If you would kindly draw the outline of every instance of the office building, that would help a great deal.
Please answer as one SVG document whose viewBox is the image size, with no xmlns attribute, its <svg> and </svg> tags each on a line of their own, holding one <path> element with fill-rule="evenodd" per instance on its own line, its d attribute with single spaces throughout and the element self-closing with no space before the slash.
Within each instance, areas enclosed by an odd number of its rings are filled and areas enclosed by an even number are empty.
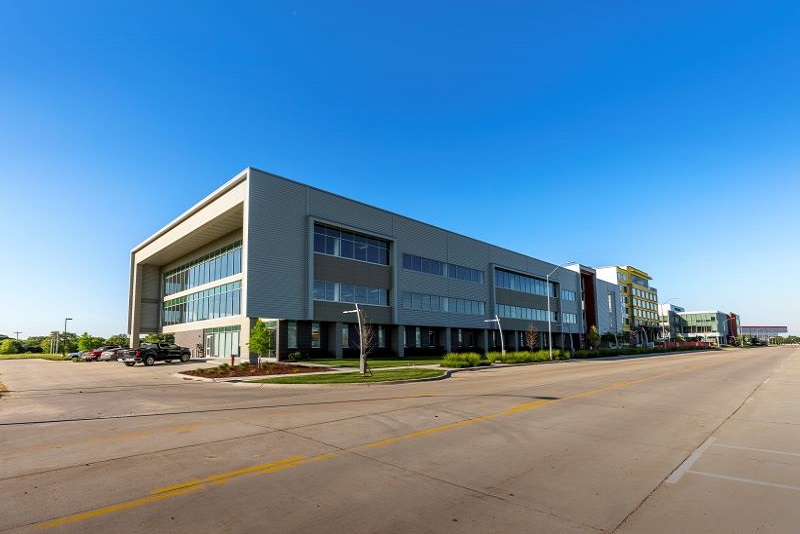
<svg viewBox="0 0 800 534">
<path fill-rule="evenodd" d="M 525 347 L 525 332 L 532 326 L 539 332 L 538 347 L 547 347 L 549 325 L 553 332 L 553 347 L 580 347 L 588 320 L 581 305 L 591 306 L 591 322 L 611 328 L 622 320 L 616 309 L 610 315 L 603 303 L 619 301 L 608 284 L 591 288 L 592 299 L 587 299 L 581 273 L 325 191 L 249 167 L 140 244 L 131 253 L 129 331 L 133 340 L 148 332 L 173 333 L 177 343 L 194 348 L 197 354 L 212 357 L 247 356 L 248 335 L 257 318 L 266 321 L 276 333 L 276 355 L 283 360 L 291 352 L 341 357 L 357 351 L 356 314 L 350 313 L 357 303 L 375 330 L 373 353 L 390 353 L 400 356 L 462 350 L 500 350 L 500 339 L 495 317 L 499 317 L 507 350 Z"/>
</svg>

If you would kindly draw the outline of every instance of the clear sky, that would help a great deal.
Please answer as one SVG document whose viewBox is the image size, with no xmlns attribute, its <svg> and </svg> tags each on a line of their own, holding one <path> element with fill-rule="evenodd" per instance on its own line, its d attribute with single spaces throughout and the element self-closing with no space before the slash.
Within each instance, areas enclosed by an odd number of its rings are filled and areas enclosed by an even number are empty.
<svg viewBox="0 0 800 534">
<path fill-rule="evenodd" d="M 785 324 L 800 335 L 800 222 L 800 1 L 479 2 L 153 2 L 0 0 L 0 221 L 4 260 L 0 264 L 0 333 L 25 337 L 63 328 L 64 317 L 73 317 L 68 329 L 105 336 L 126 331 L 130 250 L 242 169 L 252 166 L 555 263 L 574 259 L 591 266 L 629 264 L 650 273 L 661 298 L 688 309 L 739 312 L 744 324 Z"/>
</svg>

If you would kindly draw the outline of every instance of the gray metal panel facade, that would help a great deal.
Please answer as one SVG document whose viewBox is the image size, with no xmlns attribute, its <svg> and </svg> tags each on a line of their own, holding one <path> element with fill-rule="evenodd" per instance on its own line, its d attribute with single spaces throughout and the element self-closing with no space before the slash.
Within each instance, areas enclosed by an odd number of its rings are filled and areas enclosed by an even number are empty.
<svg viewBox="0 0 800 534">
<path fill-rule="evenodd" d="M 321 254 L 314 254 L 314 278 L 318 280 L 333 281 L 350 284 L 354 284 L 386 289 L 391 289 L 391 267 Z"/>
<path fill-rule="evenodd" d="M 397 324 L 487 328 L 484 319 L 492 315 L 493 263 L 521 273 L 543 278 L 554 268 L 552 264 L 498 247 L 270 174 L 251 169 L 248 187 L 248 220 L 247 306 L 248 316 L 292 319 L 334 320 L 339 311 L 327 303 L 313 302 L 309 293 L 315 278 L 333 281 L 391 288 L 390 301 L 393 305 Z M 390 240 L 394 265 L 385 267 L 314 253 L 311 241 L 314 220 Z M 486 316 L 480 316 L 406 309 L 402 308 L 402 294 L 407 291 L 485 302 Z M 484 284 L 403 269 L 401 256 L 406 253 L 484 271 Z M 563 287 L 579 292 L 579 277 L 574 273 L 560 268 L 553 278 Z M 545 299 L 511 291 L 504 302 L 521 306 Z M 552 309 L 580 314 L 580 302 L 562 302 L 553 298 Z"/>
<path fill-rule="evenodd" d="M 341 322 L 356 324 L 356 314 L 343 315 L 345 311 L 350 311 L 354 310 L 354 305 L 350 303 L 328 302 L 316 302 L 314 306 L 314 316 L 315 321 Z M 389 307 L 385 306 L 381 306 L 363 305 L 359 304 L 364 320 L 374 324 L 389 324 L 391 321 L 391 311 Z"/>
<path fill-rule="evenodd" d="M 141 327 L 143 332 L 157 332 L 160 326 L 161 306 L 161 297 L 160 270 L 158 266 L 148 265 L 142 265 L 141 317 Z"/>
<path fill-rule="evenodd" d="M 307 286 L 307 204 L 306 200 L 307 186 L 252 169 L 248 182 L 249 214 L 247 244 L 248 248 L 247 265 L 247 313 L 251 317 L 283 318 L 301 320 L 306 318 Z"/>
<path fill-rule="evenodd" d="M 393 214 L 370 206 L 323 191 L 308 187 L 308 213 L 320 219 L 358 229 L 362 229 L 368 232 L 388 236 L 393 235 Z"/>
</svg>

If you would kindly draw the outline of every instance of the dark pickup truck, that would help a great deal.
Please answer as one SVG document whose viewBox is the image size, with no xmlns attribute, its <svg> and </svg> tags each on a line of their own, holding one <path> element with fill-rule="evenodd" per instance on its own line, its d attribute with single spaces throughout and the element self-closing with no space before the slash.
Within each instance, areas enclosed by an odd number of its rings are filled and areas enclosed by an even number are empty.
<svg viewBox="0 0 800 534">
<path fill-rule="evenodd" d="M 190 349 L 169 343 L 144 343 L 138 348 L 121 351 L 117 358 L 128 366 L 133 366 L 137 363 L 143 363 L 147 366 L 152 366 L 157 361 L 164 361 L 168 363 L 174 360 L 179 360 L 184 363 L 189 361 L 191 357 Z"/>
</svg>

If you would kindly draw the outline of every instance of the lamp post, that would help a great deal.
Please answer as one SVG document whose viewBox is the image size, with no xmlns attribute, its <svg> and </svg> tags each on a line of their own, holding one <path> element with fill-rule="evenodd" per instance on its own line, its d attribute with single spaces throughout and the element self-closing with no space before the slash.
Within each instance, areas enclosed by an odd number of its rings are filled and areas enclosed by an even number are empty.
<svg viewBox="0 0 800 534">
<path fill-rule="evenodd" d="M 361 313 L 359 308 L 358 303 L 355 303 L 355 310 L 350 310 L 344 311 L 343 314 L 355 313 L 357 315 L 359 338 L 359 370 L 362 375 L 366 374 L 366 362 L 364 350 L 364 342 L 362 326 Z"/>
<path fill-rule="evenodd" d="M 62 353 L 65 357 L 66 355 L 66 343 L 67 325 L 67 321 L 73 320 L 71 319 L 73 318 L 66 317 L 64 321 L 63 340 L 62 349 Z"/>
<path fill-rule="evenodd" d="M 558 269 L 570 264 L 576 263 L 573 261 L 569 261 L 559 265 L 552 270 L 546 277 L 547 308 L 548 330 L 548 337 L 549 359 L 553 361 L 552 338 L 552 321 L 550 303 L 550 276 L 554 274 Z"/>
<path fill-rule="evenodd" d="M 495 314 L 495 318 L 493 319 L 484 320 L 484 322 L 492 322 L 497 323 L 498 329 L 499 329 L 501 346 L 501 353 L 504 357 L 505 354 L 504 341 L 500 320 L 497 314 Z"/>
</svg>

